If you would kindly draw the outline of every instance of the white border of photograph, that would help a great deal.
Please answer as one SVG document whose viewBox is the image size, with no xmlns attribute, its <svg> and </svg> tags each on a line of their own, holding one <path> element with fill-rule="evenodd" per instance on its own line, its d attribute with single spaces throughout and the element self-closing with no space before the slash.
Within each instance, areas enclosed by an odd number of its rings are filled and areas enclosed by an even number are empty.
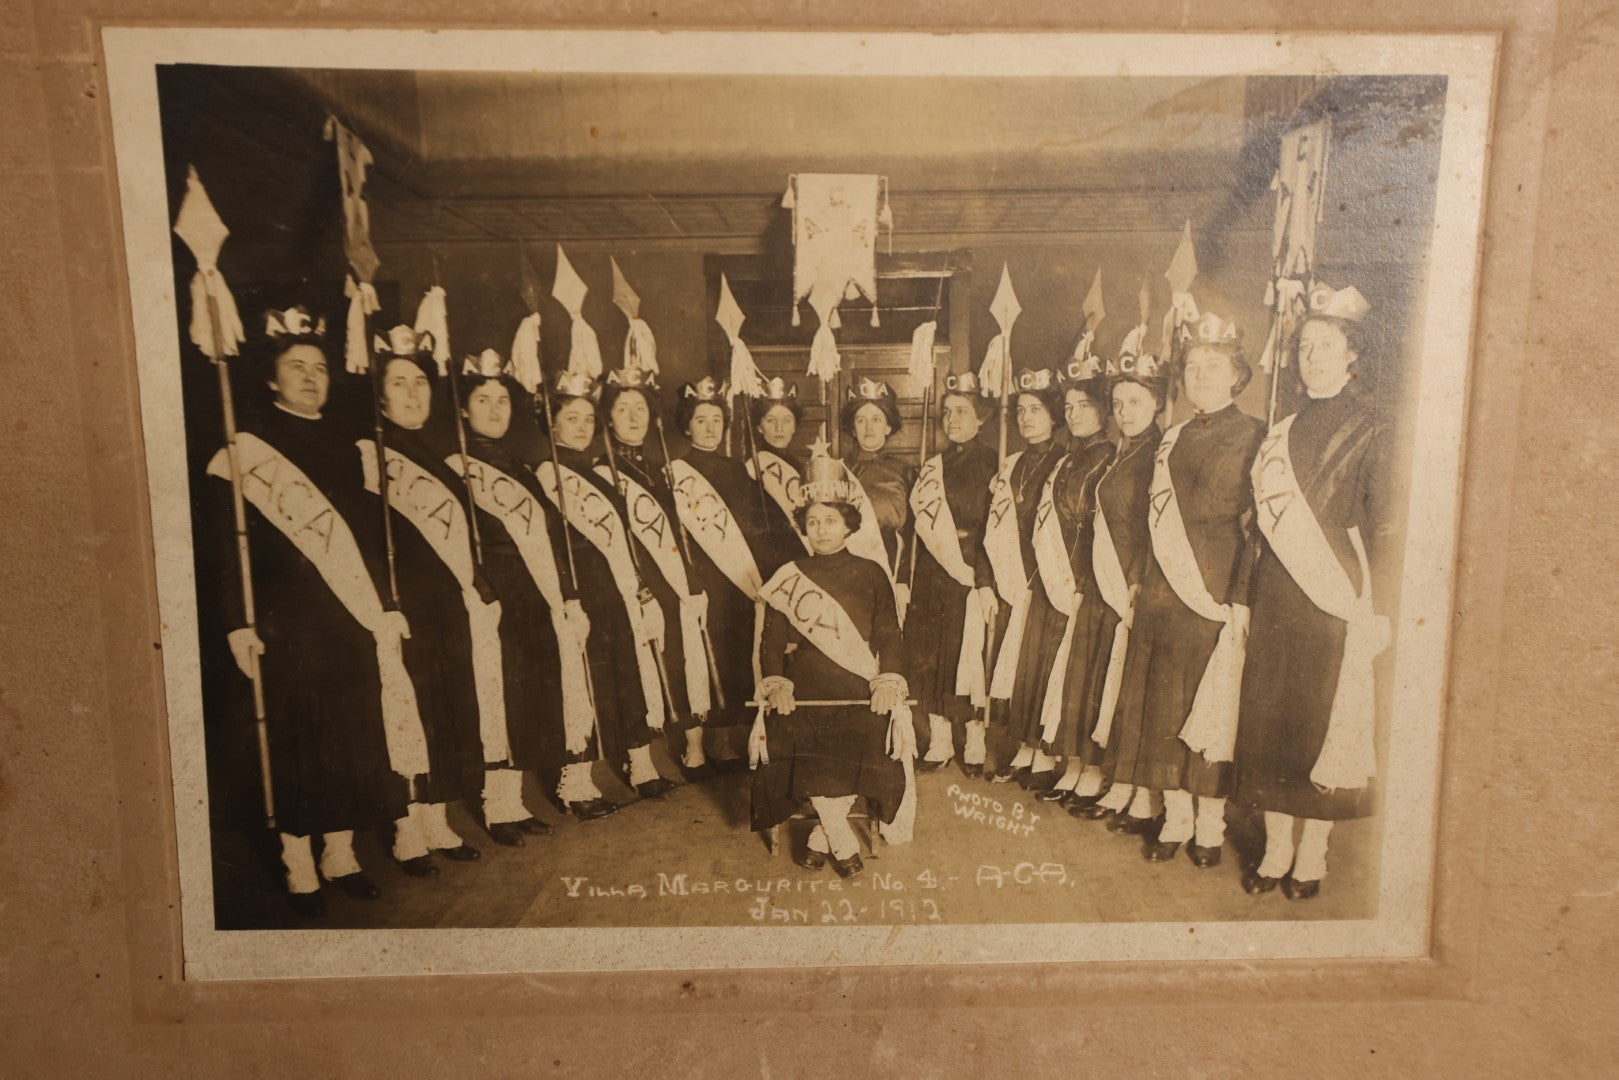
<svg viewBox="0 0 1619 1080">
<path fill-rule="evenodd" d="M 103 33 L 133 313 L 162 626 L 186 977 L 201 980 L 448 973 L 1090 961 L 1424 956 L 1428 949 L 1438 777 L 1460 494 L 1460 468 L 1479 255 L 1484 178 L 1498 40 L 1495 35 L 1247 34 L 945 34 L 765 32 L 317 30 L 109 27 Z M 157 66 L 175 63 L 269 67 L 777 75 L 1052 77 L 1291 75 L 1442 75 L 1448 78 L 1424 321 L 1387 771 L 1380 780 L 1390 794 L 1378 823 L 1381 873 L 1376 919 L 1349 921 L 810 927 L 215 931 L 188 484 L 181 414 L 179 338 L 156 76 Z"/>
</svg>

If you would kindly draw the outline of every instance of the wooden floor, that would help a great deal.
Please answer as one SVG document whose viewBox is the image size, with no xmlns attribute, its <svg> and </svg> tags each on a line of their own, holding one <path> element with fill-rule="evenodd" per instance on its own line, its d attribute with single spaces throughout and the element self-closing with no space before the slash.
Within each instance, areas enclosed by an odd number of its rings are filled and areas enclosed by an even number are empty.
<svg viewBox="0 0 1619 1080">
<path fill-rule="evenodd" d="M 531 787 L 527 803 L 556 829 L 518 849 L 495 846 L 459 805 L 451 807 L 451 824 L 484 855 L 473 864 L 444 861 L 438 878 L 405 878 L 378 836 L 356 836 L 359 859 L 385 895 L 371 902 L 354 901 L 327 887 L 329 914 L 318 925 L 359 928 L 716 926 L 755 925 L 761 921 L 937 921 L 951 924 L 1116 921 L 1182 922 L 1364 918 L 1374 915 L 1376 819 L 1340 824 L 1333 833 L 1329 873 L 1318 898 L 1292 903 L 1278 891 L 1253 898 L 1240 889 L 1241 865 L 1257 858 L 1263 841 L 1249 816 L 1232 807 L 1223 863 L 1200 871 L 1182 853 L 1167 864 L 1145 862 L 1140 841 L 1048 808 L 1017 786 L 967 779 L 954 765 L 918 779 L 918 810 L 914 841 L 865 855 L 867 872 L 833 893 L 827 887 L 838 880 L 829 866 L 816 874 L 795 865 L 786 851 L 773 857 L 747 825 L 749 773 L 739 772 L 679 788 L 663 800 L 635 802 L 611 817 L 583 823 L 557 814 Z M 217 925 L 222 929 L 283 927 L 298 924 L 284 900 L 278 860 L 263 834 L 217 828 L 214 859 Z M 629 801 L 630 792 L 603 775 L 597 780 L 610 795 Z M 803 845 L 804 826 L 790 837 L 795 850 Z M 679 774 L 661 758 L 666 776 Z"/>
</svg>

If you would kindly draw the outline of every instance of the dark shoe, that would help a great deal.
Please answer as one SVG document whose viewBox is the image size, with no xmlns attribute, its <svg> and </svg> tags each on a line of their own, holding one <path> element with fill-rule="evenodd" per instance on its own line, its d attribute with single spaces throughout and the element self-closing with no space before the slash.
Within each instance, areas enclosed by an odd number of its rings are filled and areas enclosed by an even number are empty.
<svg viewBox="0 0 1619 1080">
<path fill-rule="evenodd" d="M 1092 801 L 1088 803 L 1070 805 L 1068 809 L 1069 814 L 1077 819 L 1091 821 L 1100 821 L 1111 818 L 1115 812 L 1107 807 L 1101 806 L 1099 802 Z"/>
<path fill-rule="evenodd" d="M 1256 867 L 1245 872 L 1242 882 L 1244 891 L 1251 895 L 1256 895 L 1270 892 L 1276 889 L 1282 879 L 1265 876 L 1259 873 Z"/>
<path fill-rule="evenodd" d="M 302 918 L 309 919 L 321 918 L 327 911 L 326 901 L 320 891 L 308 893 L 288 893 L 289 905 L 296 914 Z"/>
<path fill-rule="evenodd" d="M 717 772 L 712 763 L 706 761 L 702 764 L 697 766 L 688 766 L 681 762 L 677 762 L 683 777 L 687 783 L 699 783 L 712 778 Z"/>
<path fill-rule="evenodd" d="M 825 867 L 828 854 L 810 849 L 806 849 L 802 854 L 795 858 L 795 864 L 812 871 L 819 871 Z"/>
<path fill-rule="evenodd" d="M 514 847 L 524 846 L 525 842 L 523 832 L 515 822 L 506 822 L 487 825 L 487 831 L 491 839 L 496 843 L 503 846 Z"/>
<path fill-rule="evenodd" d="M 662 799 L 678 786 L 673 782 L 661 776 L 634 786 L 634 790 L 644 799 Z"/>
<path fill-rule="evenodd" d="M 403 872 L 408 876 L 422 878 L 436 876 L 440 873 L 440 868 L 434 863 L 429 855 L 422 855 L 403 861 L 400 865 Z"/>
<path fill-rule="evenodd" d="M 1107 831 L 1135 835 L 1144 835 L 1155 831 L 1161 823 L 1162 818 L 1140 818 L 1132 817 L 1122 811 L 1107 823 Z"/>
<path fill-rule="evenodd" d="M 975 779 L 982 778 L 984 774 L 984 767 L 983 763 L 972 763 L 962 762 L 959 767 L 964 776 L 970 779 Z"/>
<path fill-rule="evenodd" d="M 919 774 L 930 774 L 938 771 L 945 765 L 949 763 L 948 761 L 934 761 L 922 758 L 915 761 L 913 767 L 915 772 Z"/>
<path fill-rule="evenodd" d="M 831 856 L 831 861 L 836 872 L 842 878 L 849 878 L 861 873 L 864 867 L 860 856 L 857 851 L 846 860 L 840 860 L 835 856 Z"/>
<path fill-rule="evenodd" d="M 1181 846 L 1181 842 L 1169 842 L 1154 840 L 1149 840 L 1144 843 L 1143 856 L 1148 862 L 1167 862 L 1173 859 Z"/>
<path fill-rule="evenodd" d="M 438 849 L 439 854 L 453 861 L 462 862 L 477 861 L 482 856 L 479 850 L 464 843 L 456 847 L 450 848 Z"/>
<path fill-rule="evenodd" d="M 1061 805 L 1072 813 L 1077 809 L 1087 807 L 1095 804 L 1099 801 L 1100 795 L 1091 795 L 1083 796 L 1070 791 L 1062 801 Z"/>
<path fill-rule="evenodd" d="M 718 773 L 732 773 L 744 770 L 749 766 L 744 757 L 736 757 L 727 759 L 711 759 L 710 764 L 714 771 Z"/>
<path fill-rule="evenodd" d="M 1320 880 L 1302 882 L 1296 881 L 1290 876 L 1281 879 L 1281 890 L 1288 900 L 1307 900 L 1315 897 L 1320 893 Z"/>
<path fill-rule="evenodd" d="M 332 884 L 336 885 L 350 898 L 360 900 L 374 900 L 381 896 L 381 891 L 362 871 L 330 879 Z"/>
<path fill-rule="evenodd" d="M 533 817 L 513 823 L 521 831 L 530 835 L 544 836 L 552 834 L 552 827 L 548 824 Z"/>
<path fill-rule="evenodd" d="M 1217 846 L 1207 847 L 1199 845 L 1194 842 L 1187 846 L 1190 860 L 1196 868 L 1203 869 L 1214 867 L 1220 864 L 1222 856 L 1222 848 Z"/>
<path fill-rule="evenodd" d="M 1028 766 L 1014 768 L 1009 765 L 1002 765 L 989 777 L 993 783 L 1000 783 L 1017 782 L 1021 785 L 1029 773 Z"/>
<path fill-rule="evenodd" d="M 1042 794 L 1054 789 L 1057 778 L 1054 770 L 1048 770 L 1036 773 L 1032 772 L 1023 779 L 1022 783 L 1025 789 L 1037 794 Z"/>
<path fill-rule="evenodd" d="M 1026 790 L 1030 789 L 1033 772 L 1031 766 L 1024 766 L 1015 770 L 1012 776 L 1013 780 Z"/>
<path fill-rule="evenodd" d="M 590 800 L 570 802 L 566 803 L 566 809 L 582 821 L 587 821 L 602 818 L 615 812 L 618 808 L 617 804 L 606 799 L 598 797 Z"/>
<path fill-rule="evenodd" d="M 1054 787 L 1039 790 L 1035 797 L 1038 801 L 1052 803 L 1064 803 L 1072 794 L 1071 790 L 1060 790 Z"/>
</svg>

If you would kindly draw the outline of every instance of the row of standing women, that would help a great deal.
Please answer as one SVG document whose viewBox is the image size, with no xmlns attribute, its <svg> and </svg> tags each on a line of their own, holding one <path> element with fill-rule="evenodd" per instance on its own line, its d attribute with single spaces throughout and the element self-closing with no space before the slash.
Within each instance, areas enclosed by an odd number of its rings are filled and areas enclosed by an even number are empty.
<svg viewBox="0 0 1619 1080">
<path fill-rule="evenodd" d="M 979 434 L 996 406 L 968 375 L 950 376 L 936 413 L 948 446 L 918 468 L 885 448 L 900 426 L 896 397 L 884 383 L 858 378 L 839 420 L 855 445 L 841 464 L 791 450 L 800 415 L 792 389 L 775 380 L 733 432 L 725 388 L 708 379 L 679 389 L 673 424 L 691 448 L 671 459 L 654 385 L 636 369 L 612 373 L 603 387 L 565 374 L 538 396 L 536 427 L 519 405 L 532 399 L 489 352 L 442 380 L 425 341 L 403 326 L 378 344 L 380 415 L 375 433 L 344 431 L 326 416 L 326 344 L 301 309 L 271 314 L 260 360 L 272 407 L 245 418 L 237 445 L 209 463 L 214 477 L 241 476 L 259 601 L 254 619 L 232 610 L 231 650 L 243 672 L 262 665 L 282 856 L 295 908 L 318 913 L 322 877 L 360 898 L 378 893 L 353 856 L 353 829 L 393 826 L 393 853 L 410 875 L 436 874 L 432 854 L 471 860 L 479 853 L 448 825 L 446 803 L 463 799 L 498 844 L 547 831 L 522 803 L 523 772 L 581 819 L 616 811 L 592 779 L 591 762 L 610 761 L 643 799 L 668 793 L 649 750 L 661 730 L 688 779 L 754 762 L 753 826 L 768 830 L 808 802 L 820 819 L 800 864 L 858 873 L 858 849 L 845 819 L 857 794 L 889 828 L 914 811 L 910 750 L 925 773 L 958 757 L 967 775 L 1018 782 L 1115 831 L 1143 835 L 1148 859 L 1170 859 L 1184 843 L 1198 867 L 1220 860 L 1227 795 L 1266 814 L 1266 857 L 1244 875 L 1245 888 L 1307 897 L 1320 887 L 1330 821 L 1369 812 L 1369 658 L 1388 636 L 1372 608 L 1367 549 L 1381 534 L 1380 431 L 1349 386 L 1365 304 L 1352 289 L 1323 294 L 1299 338 L 1307 405 L 1270 435 L 1230 402 L 1247 378 L 1234 328 L 1209 317 L 1191 329 L 1179 373 L 1195 417 L 1163 433 L 1169 374 L 1145 353 L 1021 373 L 1014 405 L 1023 448 L 1002 462 Z M 462 419 L 460 446 L 428 437 L 445 381 Z M 1295 520 L 1308 516 L 1307 558 L 1278 555 Z"/>
</svg>

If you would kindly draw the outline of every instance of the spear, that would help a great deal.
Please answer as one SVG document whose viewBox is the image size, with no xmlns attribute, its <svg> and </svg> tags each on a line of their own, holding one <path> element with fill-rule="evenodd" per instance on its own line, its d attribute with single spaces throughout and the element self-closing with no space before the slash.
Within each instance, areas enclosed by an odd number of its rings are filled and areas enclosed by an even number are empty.
<svg viewBox="0 0 1619 1080">
<path fill-rule="evenodd" d="M 443 357 L 442 370 L 447 376 L 452 406 L 452 416 L 457 442 L 467 509 L 469 543 L 475 567 L 481 572 L 483 565 L 483 555 L 469 454 L 465 419 L 462 414 L 462 398 L 460 384 L 460 366 L 455 363 L 449 347 L 444 292 L 440 280 L 438 255 L 431 256 L 434 285 L 423 298 L 418 308 L 416 331 L 428 330 L 432 334 L 435 358 Z"/>
<path fill-rule="evenodd" d="M 699 625 L 710 678 L 713 687 L 715 704 L 720 711 L 727 708 L 710 633 L 705 619 Z M 672 494 L 676 487 L 664 427 L 660 415 L 654 409 L 653 422 L 657 433 L 662 454 L 665 477 Z M 694 573 L 688 533 L 677 511 L 674 517 L 681 556 L 689 577 Z"/>
<path fill-rule="evenodd" d="M 195 258 L 197 269 L 191 288 L 193 311 L 191 337 L 216 368 L 221 401 L 225 444 L 230 473 L 236 545 L 245 627 L 256 634 L 256 614 L 245 506 L 238 457 L 237 434 L 230 374 L 226 355 L 236 355 L 243 336 L 235 302 L 217 265 L 218 253 L 229 232 L 210 201 L 194 166 L 188 168 L 187 187 L 173 229 Z M 273 830 L 276 823 L 262 674 L 258 652 L 249 648 L 248 657 L 266 826 Z M 203 299 L 203 312 L 196 311 L 199 299 Z M 229 336 L 224 332 L 229 314 Z M 199 318 L 205 311 L 206 323 Z"/>
<path fill-rule="evenodd" d="M 1000 346 L 1000 370 L 996 372 L 999 396 L 998 462 L 1003 466 L 1007 455 L 1011 389 L 1013 378 L 1010 343 L 1012 329 L 1022 309 L 1013 289 L 1008 265 L 1003 262 L 1003 272 L 995 295 L 991 304 L 991 311 L 1001 331 L 998 339 Z M 986 367 L 990 367 L 994 357 L 986 357 Z M 990 352 L 994 352 L 996 342 L 992 342 Z"/>
<path fill-rule="evenodd" d="M 948 258 L 944 271 L 938 280 L 935 303 L 933 307 L 932 319 L 919 325 L 913 336 L 909 373 L 914 381 L 921 381 L 923 386 L 921 436 L 918 451 L 918 470 L 926 465 L 928 452 L 931 448 L 930 425 L 932 420 L 931 409 L 936 378 L 933 351 L 938 315 L 941 308 L 944 283 L 951 273 Z M 919 542 L 914 534 L 910 546 L 907 587 L 914 590 Z"/>
</svg>

